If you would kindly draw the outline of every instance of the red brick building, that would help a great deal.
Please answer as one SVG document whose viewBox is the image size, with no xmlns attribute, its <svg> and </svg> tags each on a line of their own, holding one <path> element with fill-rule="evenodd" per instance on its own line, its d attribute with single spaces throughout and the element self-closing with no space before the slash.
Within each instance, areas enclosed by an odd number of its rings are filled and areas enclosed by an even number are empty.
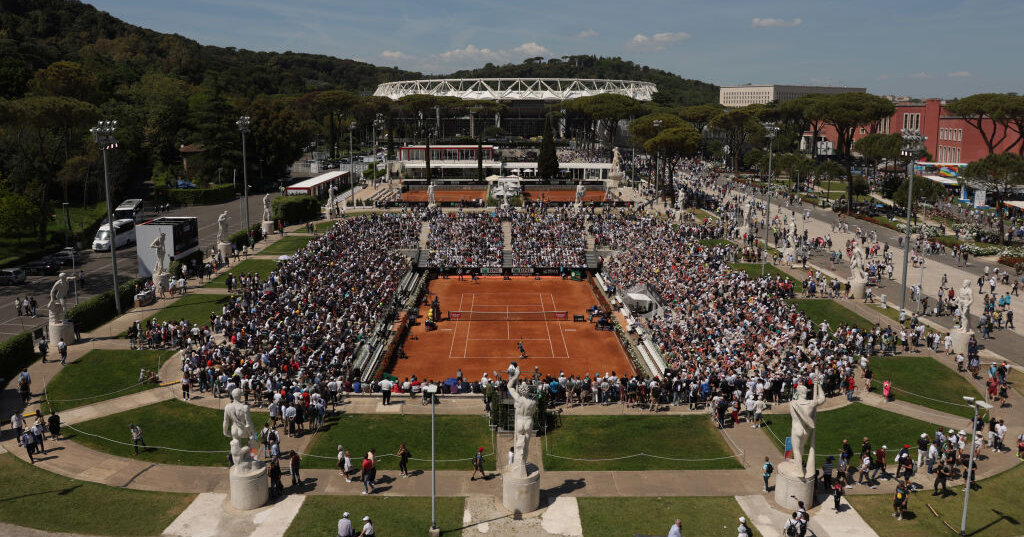
<svg viewBox="0 0 1024 537">
<path fill-rule="evenodd" d="M 855 140 L 872 133 L 897 133 L 906 128 L 920 130 L 921 134 L 927 138 L 924 143 L 934 162 L 945 164 L 965 164 L 985 157 L 990 153 L 981 134 L 964 119 L 947 111 L 939 99 L 929 99 L 923 102 L 895 103 L 895 112 L 892 116 L 866 128 L 859 128 L 855 135 Z M 987 133 L 995 132 L 994 140 L 1003 140 L 996 147 L 995 152 L 999 153 L 1019 149 L 1018 141 L 1022 135 L 1011 128 L 1007 134 L 1002 126 L 986 118 L 982 123 Z M 834 147 L 837 137 L 834 129 L 826 125 L 818 135 L 832 143 L 818 144 Z M 811 133 L 804 133 L 805 144 L 810 144 Z"/>
</svg>

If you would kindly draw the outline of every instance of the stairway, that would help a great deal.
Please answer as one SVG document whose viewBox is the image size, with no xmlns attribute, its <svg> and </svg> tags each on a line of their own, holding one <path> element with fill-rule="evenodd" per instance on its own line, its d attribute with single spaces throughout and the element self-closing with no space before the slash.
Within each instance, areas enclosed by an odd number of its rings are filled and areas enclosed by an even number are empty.
<svg viewBox="0 0 1024 537">
<path fill-rule="evenodd" d="M 502 268 L 510 268 L 514 266 L 513 253 L 511 249 L 507 249 L 502 251 Z"/>
<path fill-rule="evenodd" d="M 507 250 L 511 250 L 512 244 L 512 238 L 511 223 L 507 221 L 503 221 L 502 224 L 503 244 L 503 248 Z"/>
<path fill-rule="evenodd" d="M 428 221 L 421 222 L 421 229 L 419 239 L 419 244 L 420 248 L 427 248 L 430 227 Z"/>
<path fill-rule="evenodd" d="M 597 252 L 592 249 L 588 249 L 585 253 L 585 262 L 588 269 L 594 270 L 598 268 L 599 264 L 599 257 Z"/>
<path fill-rule="evenodd" d="M 429 266 L 430 254 L 427 249 L 420 249 L 419 252 L 419 256 L 417 262 L 417 266 L 420 268 L 426 268 Z"/>
</svg>

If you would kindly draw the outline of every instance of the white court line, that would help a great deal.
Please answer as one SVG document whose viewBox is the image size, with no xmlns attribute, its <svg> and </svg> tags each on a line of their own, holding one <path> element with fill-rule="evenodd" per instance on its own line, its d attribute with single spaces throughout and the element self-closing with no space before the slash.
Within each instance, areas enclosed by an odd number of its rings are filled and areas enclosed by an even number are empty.
<svg viewBox="0 0 1024 537">
<path fill-rule="evenodd" d="M 560 329 L 559 332 L 561 336 L 563 342 L 563 346 L 566 352 L 566 355 L 570 355 L 567 345 L 566 341 L 564 337 L 564 333 L 561 329 L 562 327 L 561 322 L 557 321 Z M 548 293 L 552 300 L 553 311 L 558 311 L 556 303 L 552 293 Z M 551 354 L 554 354 L 553 349 Z"/>
<path fill-rule="evenodd" d="M 459 325 L 459 321 L 456 321 L 454 332 L 452 336 L 452 341 L 449 354 L 449 359 L 453 359 L 453 351 Z M 459 309 L 461 312 L 462 303 L 464 296 L 464 292 L 460 297 L 460 302 Z"/>
<path fill-rule="evenodd" d="M 470 340 L 473 341 L 528 341 L 547 341 L 547 338 L 520 338 L 516 339 L 508 338 L 474 338 Z"/>
<path fill-rule="evenodd" d="M 497 356 L 475 357 L 456 357 L 456 359 L 477 359 L 481 360 L 486 359 L 500 359 L 519 360 L 518 355 L 511 355 L 506 358 L 505 356 Z M 569 359 L 569 356 L 554 356 L 550 357 L 536 356 L 529 356 L 528 360 L 538 360 L 561 359 Z"/>
<path fill-rule="evenodd" d="M 506 305 L 506 319 L 507 335 L 507 339 L 511 339 L 510 332 L 509 308 L 509 307 L 510 306 Z"/>
<path fill-rule="evenodd" d="M 555 355 L 553 346 L 553 342 L 551 340 L 550 331 L 547 319 L 544 317 L 545 326 L 548 336 L 548 340 L 552 355 L 553 356 Z M 544 306 L 544 301 L 542 293 L 538 293 L 541 300 L 541 305 L 542 311 Z"/>
<path fill-rule="evenodd" d="M 468 346 L 470 333 L 471 329 L 471 325 L 468 325 L 467 327 L 466 342 L 464 348 L 463 358 L 468 352 Z M 471 307 L 469 311 L 473 311 L 473 307 L 475 303 L 475 293 L 472 293 L 471 296 L 472 297 L 471 302 Z M 461 302 L 460 305 L 461 307 Z"/>
</svg>

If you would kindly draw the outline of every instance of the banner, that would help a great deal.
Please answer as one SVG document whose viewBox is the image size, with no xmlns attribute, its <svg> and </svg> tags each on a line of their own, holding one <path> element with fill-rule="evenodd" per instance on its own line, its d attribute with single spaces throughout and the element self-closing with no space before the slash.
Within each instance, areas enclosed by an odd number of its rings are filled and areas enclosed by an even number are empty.
<svg viewBox="0 0 1024 537">
<path fill-rule="evenodd" d="M 785 439 L 785 443 L 784 458 L 788 460 L 793 458 L 793 449 L 791 437 L 787 436 Z"/>
<path fill-rule="evenodd" d="M 460 320 L 462 315 L 461 312 L 450 312 L 449 315 L 449 320 Z"/>
<path fill-rule="evenodd" d="M 517 275 L 530 275 L 534 273 L 534 269 L 531 267 L 512 267 L 512 274 Z"/>
<path fill-rule="evenodd" d="M 481 267 L 480 270 L 480 274 L 501 274 L 503 270 L 499 267 Z"/>
</svg>

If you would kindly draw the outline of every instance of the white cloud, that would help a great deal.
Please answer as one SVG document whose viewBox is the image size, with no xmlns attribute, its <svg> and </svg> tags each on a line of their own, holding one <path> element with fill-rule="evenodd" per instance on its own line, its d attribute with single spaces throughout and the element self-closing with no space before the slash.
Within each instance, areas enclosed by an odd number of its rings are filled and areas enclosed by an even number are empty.
<svg viewBox="0 0 1024 537">
<path fill-rule="evenodd" d="M 576 34 L 574 37 L 578 39 L 586 39 L 595 37 L 599 35 L 598 31 L 591 29 L 587 29 Z"/>
<path fill-rule="evenodd" d="M 492 59 L 496 56 L 493 51 L 487 48 L 479 48 L 472 44 L 468 44 L 467 46 L 461 49 L 455 49 L 444 52 L 439 55 L 443 60 L 471 60 Z"/>
<path fill-rule="evenodd" d="M 910 75 L 911 78 L 920 79 L 930 78 L 932 76 L 925 72 L 918 72 Z"/>
<path fill-rule="evenodd" d="M 391 60 L 395 60 L 400 61 L 413 59 L 413 57 L 400 51 L 385 50 L 380 53 L 380 57 Z"/>
<path fill-rule="evenodd" d="M 791 22 L 784 19 L 776 18 L 753 18 L 751 26 L 752 28 L 765 27 L 781 27 L 785 28 L 799 26 L 803 22 L 801 18 L 794 18 Z"/>
<path fill-rule="evenodd" d="M 463 63 L 505 61 L 515 61 L 523 58 L 539 56 L 548 56 L 552 55 L 551 51 L 545 47 L 535 42 L 527 42 L 511 49 L 496 49 L 482 48 L 472 44 L 468 44 L 464 48 L 445 51 L 436 56 L 439 61 L 451 63 L 459 62 Z"/>
<path fill-rule="evenodd" d="M 685 32 L 668 32 L 664 33 L 659 33 L 648 36 L 644 34 L 636 34 L 626 45 L 635 48 L 657 50 L 664 50 L 668 44 L 680 42 L 688 39 L 692 36 Z"/>
<path fill-rule="evenodd" d="M 529 57 L 542 56 L 548 56 L 552 54 L 547 48 L 542 46 L 535 42 L 528 42 L 514 48 L 510 51 L 511 53 L 518 54 Z"/>
<path fill-rule="evenodd" d="M 946 77 L 969 77 L 973 75 L 968 71 L 964 70 L 963 70 L 961 71 L 956 71 L 947 73 Z"/>
</svg>

